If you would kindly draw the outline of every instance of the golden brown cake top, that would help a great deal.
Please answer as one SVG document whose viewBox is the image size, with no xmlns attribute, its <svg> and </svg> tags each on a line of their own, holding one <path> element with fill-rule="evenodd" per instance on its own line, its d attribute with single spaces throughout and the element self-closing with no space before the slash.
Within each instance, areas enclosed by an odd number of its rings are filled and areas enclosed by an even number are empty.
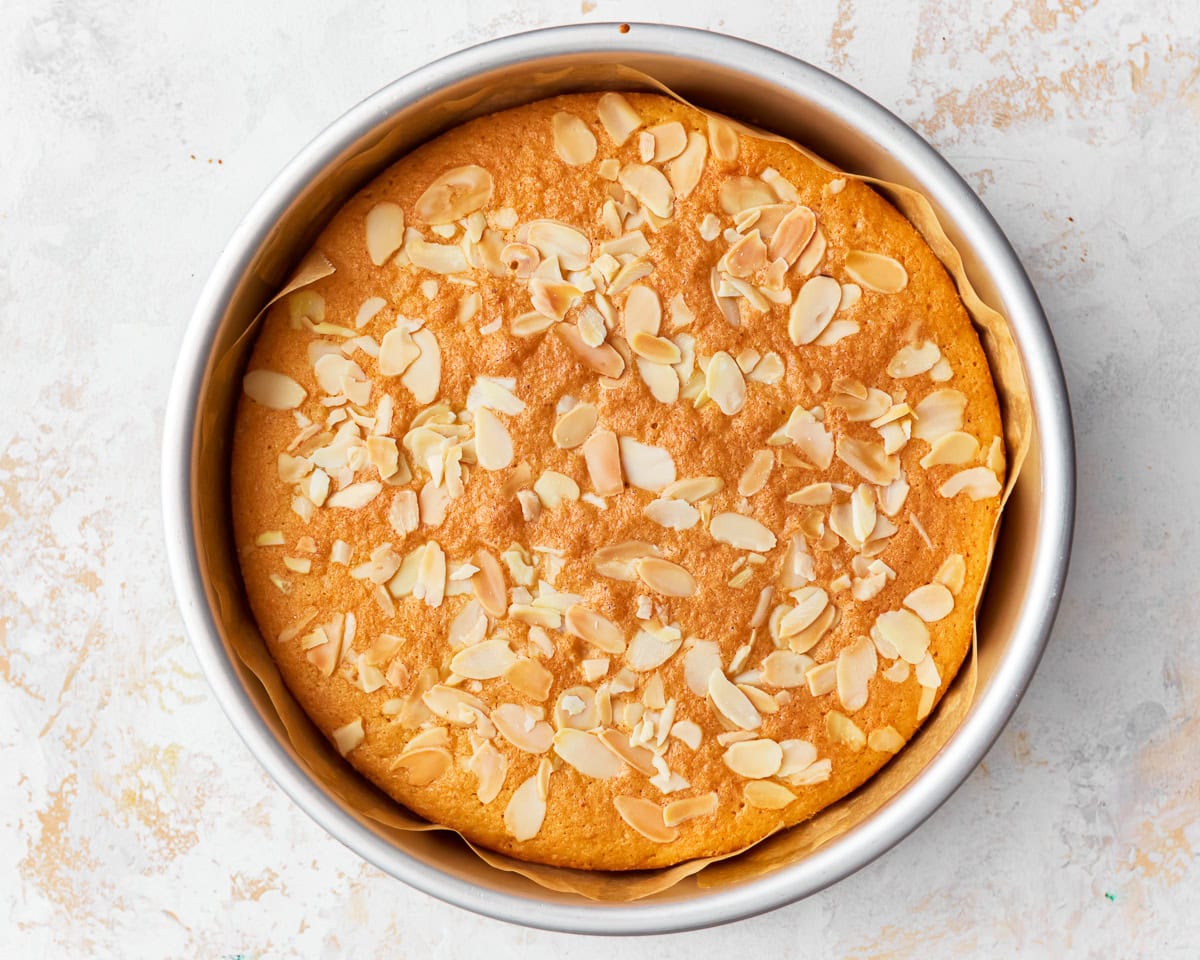
<svg viewBox="0 0 1200 960">
<path fill-rule="evenodd" d="M 571 866 L 628 869 L 731 851 L 806 817 L 861 783 L 908 740 L 942 693 L 967 652 L 1004 470 L 999 412 L 985 357 L 950 278 L 911 225 L 866 185 L 824 171 L 788 145 L 739 134 L 731 125 L 657 95 L 567 95 L 476 120 L 413 151 L 353 197 L 316 244 L 336 271 L 271 309 L 248 367 L 235 435 L 232 504 L 249 600 L 292 692 L 353 765 L 414 811 L 515 856 Z"/>
</svg>

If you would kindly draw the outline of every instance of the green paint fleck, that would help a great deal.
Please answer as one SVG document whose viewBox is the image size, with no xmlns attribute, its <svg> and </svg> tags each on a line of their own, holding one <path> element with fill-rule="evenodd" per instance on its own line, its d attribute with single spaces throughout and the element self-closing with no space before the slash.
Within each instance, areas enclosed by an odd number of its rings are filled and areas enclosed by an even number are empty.
<svg viewBox="0 0 1200 960">
<path fill-rule="evenodd" d="M 1107 900 L 1111 902 L 1115 902 L 1116 898 L 1115 894 L 1111 892 L 1105 892 L 1104 896 Z"/>
</svg>

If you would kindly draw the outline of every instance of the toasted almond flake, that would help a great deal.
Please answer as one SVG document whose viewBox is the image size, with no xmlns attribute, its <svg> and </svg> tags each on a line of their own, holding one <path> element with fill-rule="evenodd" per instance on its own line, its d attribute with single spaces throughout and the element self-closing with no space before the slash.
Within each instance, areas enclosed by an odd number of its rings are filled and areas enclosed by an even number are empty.
<svg viewBox="0 0 1200 960">
<path fill-rule="evenodd" d="M 442 776 L 452 766 L 452 757 L 449 751 L 443 747 L 426 747 L 413 750 L 406 750 L 391 763 L 391 770 L 405 770 L 409 784 L 416 786 L 426 786 Z"/>
<path fill-rule="evenodd" d="M 688 142 L 688 134 L 683 125 L 677 121 L 670 121 L 653 126 L 647 131 L 653 138 L 653 151 L 652 162 L 661 163 L 671 160 L 683 152 Z"/>
<path fill-rule="evenodd" d="M 814 664 L 810 657 L 787 650 L 777 650 L 768 655 L 763 661 L 762 674 L 763 682 L 767 685 L 786 689 L 802 686 L 806 681 L 806 673 Z"/>
<path fill-rule="evenodd" d="M 527 241 L 538 250 L 544 259 L 556 258 L 563 271 L 583 270 L 587 268 L 590 262 L 590 241 L 584 233 L 568 224 L 546 219 L 538 219 L 530 222 L 525 228 Z"/>
<path fill-rule="evenodd" d="M 818 617 L 808 626 L 786 638 L 787 645 L 794 653 L 806 653 L 816 645 L 840 618 L 840 611 L 835 604 L 830 603 L 823 609 Z"/>
<path fill-rule="evenodd" d="M 596 735 L 568 727 L 564 727 L 555 734 L 553 742 L 555 753 L 571 766 L 586 776 L 598 779 L 609 779 L 621 776 L 627 769 L 622 760 L 606 747 Z"/>
<path fill-rule="evenodd" d="M 554 323 L 554 318 L 537 311 L 531 311 L 515 317 L 510 323 L 509 329 L 513 336 L 523 338 L 532 337 L 549 329 Z"/>
<path fill-rule="evenodd" d="M 766 483 L 774 463 L 774 457 L 769 451 L 761 450 L 754 454 L 749 464 L 739 479 L 738 490 L 739 495 L 745 497 L 753 496 L 762 490 Z"/>
<path fill-rule="evenodd" d="M 710 533 L 714 539 L 739 549 L 760 552 L 768 551 L 774 548 L 777 542 L 775 535 L 765 526 L 753 518 L 738 513 L 726 512 L 714 515 L 709 527 Z"/>
<path fill-rule="evenodd" d="M 643 510 L 643 514 L 652 521 L 666 528 L 679 531 L 690 529 L 700 521 L 700 512 L 685 500 L 665 499 L 660 498 L 650 502 Z"/>
<path fill-rule="evenodd" d="M 534 491 L 544 507 L 551 509 L 557 509 L 564 501 L 575 501 L 579 499 L 580 491 L 578 486 L 573 479 L 556 471 L 548 470 L 543 472 L 534 485 Z"/>
<path fill-rule="evenodd" d="M 701 177 L 707 156 L 708 146 L 706 139 L 698 133 L 692 132 L 687 135 L 686 145 L 682 151 L 668 166 L 668 176 L 675 195 L 681 199 L 687 198 L 695 188 Z"/>
<path fill-rule="evenodd" d="M 243 379 L 243 390 L 250 399 L 263 406 L 276 410 L 294 409 L 302 403 L 307 395 L 306 391 L 293 379 L 284 375 L 270 370 L 260 369 L 246 374 Z"/>
<path fill-rule="evenodd" d="M 641 580 L 651 589 L 666 596 L 681 597 L 690 597 L 696 593 L 697 585 L 695 580 L 689 572 L 681 566 L 665 559 L 653 557 L 647 557 L 635 561 L 634 567 Z"/>
<path fill-rule="evenodd" d="M 947 557 L 934 576 L 934 580 L 944 585 L 956 596 L 960 593 L 964 585 L 966 570 L 964 558 L 959 554 L 952 554 Z"/>
<path fill-rule="evenodd" d="M 954 598 L 951 592 L 943 583 L 934 582 L 917 588 L 909 593 L 903 600 L 903 605 L 916 612 L 925 623 L 936 622 L 948 616 L 953 609 Z"/>
<path fill-rule="evenodd" d="M 1003 442 L 1000 436 L 995 436 L 990 445 L 986 460 L 986 466 L 1000 477 L 1005 473 L 1005 458 Z"/>
<path fill-rule="evenodd" d="M 631 437 L 623 436 L 618 440 L 621 466 L 625 478 L 631 486 L 656 493 L 675 481 L 676 477 L 675 465 L 670 453 L 663 448 L 641 442 Z M 589 472 L 593 472 L 591 468 L 589 461 Z M 588 453 L 585 446 L 585 458 Z"/>
<path fill-rule="evenodd" d="M 623 166 L 618 176 L 618 182 L 653 214 L 661 218 L 668 218 L 672 215 L 674 192 L 668 179 L 657 168 L 644 164 L 629 163 Z"/>
<path fill-rule="evenodd" d="M 714 815 L 718 808 L 718 797 L 716 793 L 711 792 L 702 795 L 678 799 L 668 803 L 663 810 L 663 822 L 668 827 L 674 827 L 695 818 Z"/>
<path fill-rule="evenodd" d="M 365 240 L 368 253 L 373 265 L 380 266 L 403 245 L 405 229 L 403 210 L 399 205 L 391 202 L 385 202 L 375 205 L 365 216 Z"/>
<path fill-rule="evenodd" d="M 345 756 L 364 741 L 365 735 L 362 718 L 360 717 L 332 731 L 330 736 L 341 755 Z"/>
<path fill-rule="evenodd" d="M 797 504 L 818 506 L 829 504 L 832 499 L 832 487 L 830 483 L 825 481 L 810 484 L 786 497 L 787 502 Z"/>
<path fill-rule="evenodd" d="M 446 275 L 466 272 L 469 266 L 462 247 L 452 244 L 440 244 L 426 241 L 414 230 L 409 229 L 407 235 L 404 251 L 413 266 L 441 275 Z"/>
<path fill-rule="evenodd" d="M 306 320 L 315 325 L 321 324 L 325 317 L 325 301 L 321 294 L 310 288 L 306 288 L 293 291 L 287 298 L 287 302 L 290 324 L 293 329 L 300 329 L 302 321 Z"/>
<path fill-rule="evenodd" d="M 734 743 L 727 748 L 722 757 L 726 766 L 738 775 L 751 779 L 763 779 L 774 775 L 779 769 L 782 762 L 782 751 L 778 743 L 770 739 L 754 739 Z"/>
<path fill-rule="evenodd" d="M 720 219 L 715 215 L 710 213 L 705 215 L 700 225 L 699 230 L 700 235 L 703 240 L 710 242 L 720 235 L 721 231 L 720 224 Z"/>
<path fill-rule="evenodd" d="M 943 355 L 934 365 L 929 372 L 930 377 L 933 382 L 938 383 L 949 381 L 953 376 L 953 370 L 947 358 Z"/>
<path fill-rule="evenodd" d="M 326 501 L 327 506 L 355 510 L 362 508 L 372 501 L 382 491 L 382 484 L 377 481 L 366 481 L 351 484 L 328 497 Z"/>
<path fill-rule="evenodd" d="M 846 254 L 845 267 L 847 274 L 854 280 L 866 288 L 882 293 L 896 293 L 907 287 L 908 277 L 905 267 L 896 260 L 886 255 L 856 250 L 851 250 Z"/>
<path fill-rule="evenodd" d="M 451 659 L 450 668 L 454 673 L 467 679 L 484 680 L 494 679 L 503 675 L 506 670 L 517 661 L 505 638 L 494 638 L 464 648 Z"/>
<path fill-rule="evenodd" d="M 678 399 L 680 392 L 680 383 L 678 375 L 673 368 L 662 363 L 638 357 L 636 363 L 639 376 L 646 385 L 653 398 L 661 403 L 668 404 L 674 403 Z M 646 337 L 645 333 L 637 335 L 641 337 Z"/>
<path fill-rule="evenodd" d="M 475 449 L 478 465 L 485 470 L 493 471 L 507 468 L 513 462 L 513 444 L 507 428 L 491 410 L 481 407 L 475 412 L 474 423 Z"/>
<path fill-rule="evenodd" d="M 490 718 L 502 736 L 515 747 L 528 753 L 539 754 L 547 752 L 553 741 L 554 729 L 543 720 L 530 721 L 531 719 L 525 708 L 517 704 L 505 703 L 492 710 Z M 537 708 L 539 715 L 542 708 Z"/>
<path fill-rule="evenodd" d="M 974 501 L 998 496 L 1001 492 L 1002 486 L 996 474 L 986 467 L 972 467 L 954 474 L 938 488 L 939 495 L 945 498 L 952 498 L 964 492 Z"/>
<path fill-rule="evenodd" d="M 722 671 L 722 661 L 718 644 L 708 640 L 689 640 L 684 656 L 684 679 L 691 692 L 700 698 L 707 694 L 710 675 Z"/>
<path fill-rule="evenodd" d="M 824 611 L 829 601 L 826 591 L 818 586 L 806 586 L 796 591 L 793 595 L 795 605 L 783 615 L 779 623 L 779 636 L 785 639 L 800 633 L 815 622 Z"/>
<path fill-rule="evenodd" d="M 639 333 L 657 335 L 660 330 L 662 311 L 659 299 L 655 291 L 645 285 L 637 284 L 629 287 L 622 310 L 623 333 L 630 344 Z"/>
<path fill-rule="evenodd" d="M 564 163 L 573 166 L 577 166 L 591 162 L 595 157 L 597 150 L 597 142 L 594 135 L 583 120 L 569 112 L 559 111 L 552 116 L 552 130 L 555 150 Z"/>
<path fill-rule="evenodd" d="M 896 379 L 901 379 L 916 376 L 929 371 L 942 356 L 936 344 L 930 341 L 924 341 L 917 344 L 907 345 L 899 349 L 889 362 L 886 369 L 889 376 Z"/>
<path fill-rule="evenodd" d="M 797 206 L 786 214 L 772 233 L 767 255 L 770 261 L 783 260 L 788 267 L 794 264 L 811 240 L 816 230 L 816 217 L 812 210 L 804 206 Z"/>
<path fill-rule="evenodd" d="M 895 683 L 902 683 L 908 679 L 911 671 L 911 665 L 902 659 L 898 659 L 882 673 L 882 676 L 889 681 Z"/>
<path fill-rule="evenodd" d="M 876 672 L 878 664 L 875 647 L 869 637 L 861 636 L 854 643 L 840 651 L 836 663 L 836 681 L 838 696 L 843 708 L 850 714 L 864 707 L 868 698 L 868 683 Z"/>
<path fill-rule="evenodd" d="M 491 803 L 502 789 L 508 768 L 507 758 L 497 750 L 489 740 L 484 740 L 476 748 L 467 765 L 468 771 L 475 774 L 478 779 L 476 795 L 480 802 L 484 804 Z"/>
<path fill-rule="evenodd" d="M 606 545 L 593 552 L 591 560 L 593 568 L 600 575 L 627 582 L 632 582 L 638 578 L 632 563 L 636 560 L 644 557 L 661 556 L 661 551 L 652 544 L 639 541 L 625 541 L 615 544 Z"/>
<path fill-rule="evenodd" d="M 595 406 L 589 403 L 579 403 L 557 420 L 553 429 L 552 438 L 556 446 L 562 449 L 573 449 L 583 444 L 594 429 L 598 420 L 598 412 Z"/>
<path fill-rule="evenodd" d="M 630 261 L 621 267 L 609 283 L 607 291 L 609 295 L 614 296 L 623 291 L 639 280 L 643 279 L 654 271 L 654 263 L 648 258 L 640 257 Z"/>
<path fill-rule="evenodd" d="M 379 371 L 382 376 L 401 376 L 419 356 L 421 352 L 409 331 L 401 329 L 392 329 L 385 334 L 380 343 L 380 351 L 378 359 Z"/>
<path fill-rule="evenodd" d="M 671 340 L 646 333 L 638 330 L 630 341 L 630 346 L 637 355 L 657 364 L 670 365 L 680 362 L 681 356 L 679 348 Z M 678 382 L 672 371 L 672 379 Z"/>
<path fill-rule="evenodd" d="M 868 481 L 881 486 L 886 486 L 896 479 L 899 474 L 899 461 L 897 456 L 886 454 L 882 445 L 843 435 L 838 438 L 836 445 L 836 453 L 840 459 Z"/>
<path fill-rule="evenodd" d="M 935 662 L 930 654 L 926 653 L 925 657 L 915 666 L 914 672 L 919 685 L 928 689 L 937 690 L 940 686 L 941 678 Z"/>
<path fill-rule="evenodd" d="M 928 629 L 919 617 L 907 610 L 882 612 L 877 618 L 872 629 L 873 634 L 877 633 L 882 640 L 898 653 L 900 657 L 911 664 L 919 663 L 928 650 L 930 639 Z"/>
<path fill-rule="evenodd" d="M 683 500 L 692 503 L 700 502 L 720 492 L 724 487 L 724 481 L 718 476 L 703 476 L 701 477 L 684 478 L 667 485 L 661 492 L 662 497 Z"/>
<path fill-rule="evenodd" d="M 436 541 L 429 541 L 422 552 L 418 566 L 416 580 L 411 594 L 417 599 L 423 599 L 428 607 L 440 607 L 445 595 L 446 573 L 446 561 L 444 551 Z"/>
<path fill-rule="evenodd" d="M 490 552 L 480 549 L 474 554 L 474 565 L 479 569 L 471 578 L 472 591 L 484 610 L 493 617 L 500 617 L 507 611 L 507 602 L 503 574 L 500 564 Z"/>
<path fill-rule="evenodd" d="M 656 772 L 653 762 L 654 754 L 648 748 L 632 745 L 626 735 L 616 730 L 608 729 L 600 732 L 597 739 L 616 757 L 628 764 L 636 770 L 646 776 L 653 776 Z"/>
<path fill-rule="evenodd" d="M 783 785 L 772 781 L 756 780 L 745 784 L 743 788 L 743 797 L 749 806 L 766 810 L 778 810 L 783 809 L 792 803 L 796 798 L 794 794 Z"/>
<path fill-rule="evenodd" d="M 795 345 L 809 344 L 816 340 L 829 324 L 840 302 L 841 289 L 837 281 L 830 277 L 819 275 L 808 279 L 800 290 L 789 311 L 789 336 Z"/>
<path fill-rule="evenodd" d="M 633 132 L 644 123 L 641 117 L 625 97 L 618 93 L 609 92 L 603 95 L 596 106 L 600 121 L 608 135 L 617 146 L 622 146 Z"/>
<path fill-rule="evenodd" d="M 564 619 L 564 626 L 567 632 L 582 639 L 603 652 L 615 655 L 623 653 L 627 647 L 623 633 L 615 623 L 583 605 L 576 604 L 567 609 Z"/>
<path fill-rule="evenodd" d="M 609 430 L 602 430 L 592 434 L 583 444 L 582 450 L 592 485 L 596 493 L 602 496 L 610 496 L 620 493 L 624 488 L 619 446 L 616 434 Z"/>
<path fill-rule="evenodd" d="M 810 274 L 819 266 L 825 255 L 827 248 L 827 241 L 823 229 L 818 225 L 812 238 L 807 245 L 794 266 L 795 271 L 801 276 L 806 276 Z"/>
<path fill-rule="evenodd" d="M 725 256 L 725 266 L 732 276 L 740 278 L 750 277 L 767 265 L 767 248 L 756 228 L 747 235 L 742 237 L 730 247 Z"/>
<path fill-rule="evenodd" d="M 401 379 L 402 384 L 410 391 L 416 403 L 423 405 L 432 403 L 440 389 L 441 369 L 441 352 L 437 341 L 432 332 L 423 328 L 412 336 L 421 353 L 408 367 Z"/>
<path fill-rule="evenodd" d="M 554 325 L 554 331 L 566 345 L 584 365 L 598 374 L 615 379 L 619 378 L 625 370 L 625 361 L 617 351 L 609 344 L 605 343 L 595 347 L 589 346 L 583 339 L 577 327 L 569 323 L 559 323 Z"/>
<path fill-rule="evenodd" d="M 476 165 L 467 165 L 451 169 L 439 176 L 419 197 L 414 207 L 414 213 L 417 219 L 432 225 L 450 224 L 485 206 L 492 198 L 494 186 L 491 174 L 483 168 Z"/>
<path fill-rule="evenodd" d="M 614 807 L 627 825 L 646 838 L 656 843 L 670 843 L 678 838 L 678 830 L 665 824 L 662 809 L 659 805 L 647 799 L 629 796 L 615 796 L 613 800 Z"/>
<path fill-rule="evenodd" d="M 860 752 L 866 744 L 866 738 L 862 731 L 854 722 L 839 711 L 833 710 L 826 714 L 825 718 L 827 735 L 832 743 L 845 745 L 854 753 Z"/>
<path fill-rule="evenodd" d="M 513 242 L 504 246 L 500 253 L 500 259 L 518 279 L 527 280 L 533 276 L 541 261 L 541 254 L 532 244 L 523 242 Z"/>
<path fill-rule="evenodd" d="M 912 433 L 915 438 L 932 442 L 944 435 L 953 432 L 961 431 L 963 424 L 963 415 L 966 405 L 966 397 L 956 389 L 941 389 L 931 393 L 915 405 L 914 412 L 916 422 Z"/>
<path fill-rule="evenodd" d="M 488 628 L 488 622 L 482 607 L 477 600 L 470 600 L 451 621 L 447 635 L 448 646 L 455 650 L 479 643 L 483 640 Z"/>
<path fill-rule="evenodd" d="M 811 696 L 821 696 L 833 692 L 836 688 L 837 661 L 833 660 L 810 667 L 806 672 L 805 678 Z"/>
<path fill-rule="evenodd" d="M 714 670 L 710 675 L 707 685 L 707 693 L 715 709 L 732 725 L 743 730 L 753 730 L 761 727 L 761 716 L 744 692 L 726 678 L 722 670 Z"/>
<path fill-rule="evenodd" d="M 867 746 L 874 751 L 888 753 L 897 753 L 905 742 L 903 737 L 893 726 L 889 725 L 884 727 L 872 730 L 867 736 Z"/>
<path fill-rule="evenodd" d="M 738 154 L 739 138 L 736 130 L 730 122 L 712 114 L 708 114 L 708 138 L 714 157 L 725 164 L 736 160 Z"/>
<path fill-rule="evenodd" d="M 506 831 L 518 841 L 531 840 L 540 830 L 546 814 L 546 801 L 538 784 L 539 777 L 535 775 L 522 782 L 513 793 L 506 807 L 503 817 Z"/>
<path fill-rule="evenodd" d="M 744 377 L 735 360 L 726 351 L 719 351 L 710 359 L 706 372 L 706 391 L 723 413 L 730 416 L 739 412 L 745 404 L 746 390 Z"/>
</svg>

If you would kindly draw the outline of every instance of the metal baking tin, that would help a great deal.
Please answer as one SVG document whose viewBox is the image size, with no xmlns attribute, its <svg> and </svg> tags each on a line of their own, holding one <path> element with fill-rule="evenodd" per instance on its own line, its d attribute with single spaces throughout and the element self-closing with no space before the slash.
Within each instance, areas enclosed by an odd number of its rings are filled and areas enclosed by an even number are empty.
<svg viewBox="0 0 1200 960">
<path fill-rule="evenodd" d="M 494 918 L 546 929 L 592 934 L 651 934 L 705 927 L 755 915 L 813 894 L 867 864 L 912 832 L 965 780 L 993 744 L 1018 703 L 1043 653 L 1064 585 L 1073 527 L 1075 476 L 1071 413 L 1058 355 L 1039 301 L 1014 251 L 979 199 L 940 155 L 895 115 L 842 81 L 786 54 L 734 37 L 668 25 L 591 24 L 551 28 L 498 39 L 442 58 L 389 84 L 333 123 L 291 161 L 254 205 L 229 241 L 203 290 L 181 346 L 164 426 L 163 498 L 168 554 L 179 606 L 198 659 L 222 707 L 254 755 L 286 793 L 333 836 L 390 875 L 437 898 Z M 911 185 L 932 199 L 980 294 L 1009 317 L 1032 392 L 1035 426 L 1031 451 L 1006 511 L 988 594 L 980 613 L 979 685 L 973 705 L 960 729 L 920 775 L 868 820 L 799 861 L 738 885 L 703 890 L 693 878 L 649 899 L 626 904 L 599 903 L 542 889 L 526 879 L 486 867 L 456 839 L 440 831 L 392 836 L 348 809 L 304 771 L 254 677 L 228 653 L 221 620 L 242 599 L 214 589 L 208 563 L 236 563 L 228 517 L 215 508 L 228 484 L 228 441 L 205 445 L 211 455 L 198 457 L 198 436 L 227 436 L 248 340 L 239 336 L 341 203 L 389 162 L 453 122 L 472 117 L 472 94 L 501 85 L 515 105 L 535 73 L 542 85 L 557 67 L 608 63 L 639 68 L 701 105 L 792 137 L 847 169 Z M 213 377 L 215 364 L 231 352 L 235 364 Z"/>
</svg>

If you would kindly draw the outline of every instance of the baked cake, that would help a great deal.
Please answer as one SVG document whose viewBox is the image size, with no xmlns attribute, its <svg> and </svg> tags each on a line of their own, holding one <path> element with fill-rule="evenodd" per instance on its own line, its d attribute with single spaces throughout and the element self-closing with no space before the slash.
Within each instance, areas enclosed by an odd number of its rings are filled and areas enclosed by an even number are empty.
<svg viewBox="0 0 1200 960">
<path fill-rule="evenodd" d="M 746 135 L 731 124 L 655 94 L 566 95 L 477 119 L 444 133 L 394 164 L 347 203 L 316 241 L 335 271 L 270 308 L 247 367 L 232 457 L 232 511 L 249 602 L 291 692 L 352 766 L 409 809 L 486 847 L 542 863 L 605 870 L 645 869 L 736 850 L 812 815 L 861 784 L 903 747 L 933 708 L 968 653 L 1005 471 L 999 407 L 985 356 L 952 280 L 914 228 L 875 191 L 820 167 L 786 144 Z"/>
</svg>

